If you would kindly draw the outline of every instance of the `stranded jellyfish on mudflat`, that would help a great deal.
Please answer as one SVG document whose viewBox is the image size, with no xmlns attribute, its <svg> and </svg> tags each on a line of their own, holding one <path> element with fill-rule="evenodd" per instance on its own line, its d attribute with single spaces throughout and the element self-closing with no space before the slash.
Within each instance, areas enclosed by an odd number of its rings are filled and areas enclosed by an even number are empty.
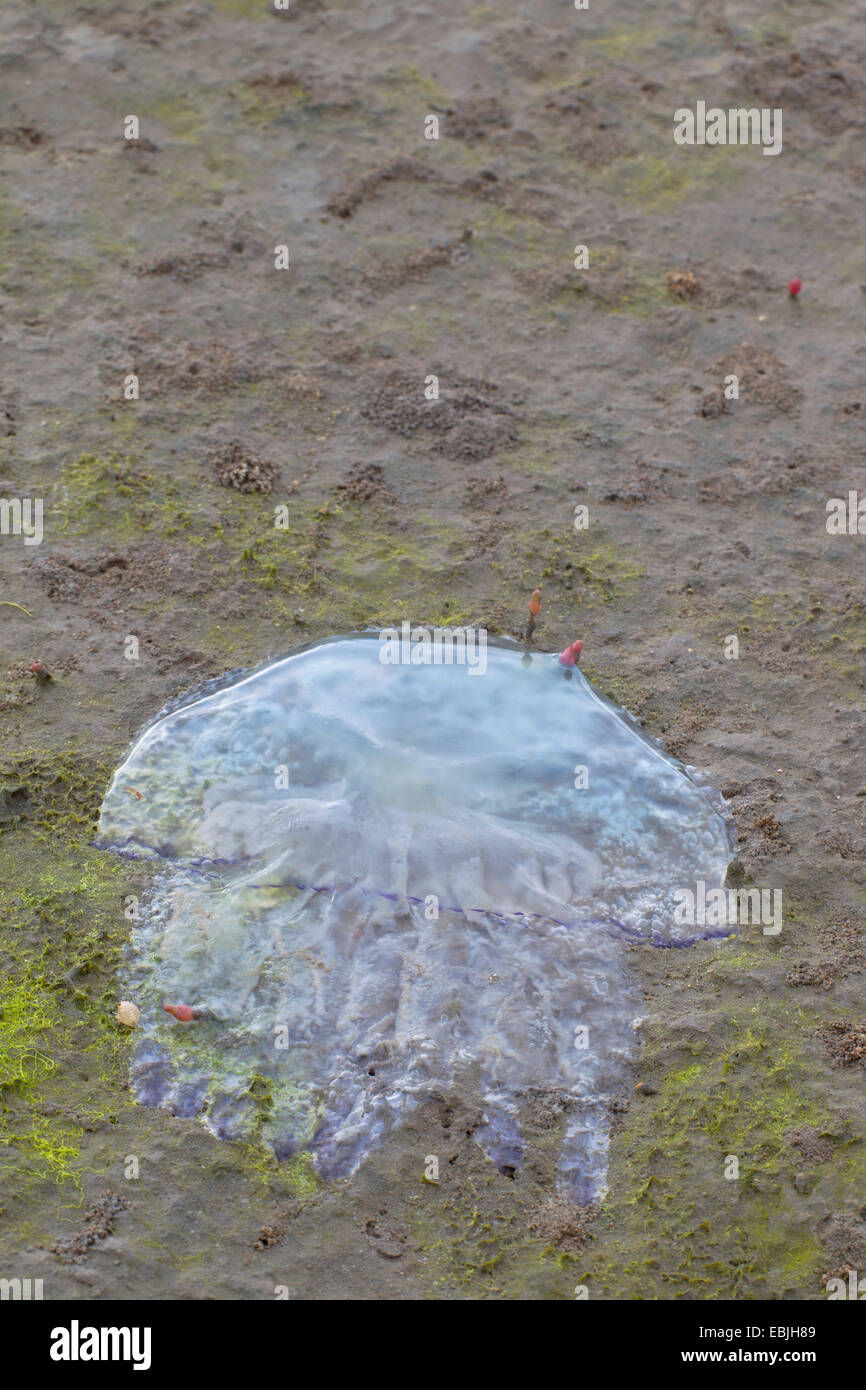
<svg viewBox="0 0 866 1390">
<path fill-rule="evenodd" d="M 524 1152 L 519 1113 L 534 1092 L 552 1093 L 565 1113 L 560 1181 L 576 1200 L 589 1203 L 603 1192 L 610 1104 L 624 1084 L 640 997 L 628 944 L 686 945 L 686 929 L 674 925 L 674 894 L 699 880 L 720 887 L 732 851 L 721 798 L 670 761 L 576 671 L 505 641 L 487 645 L 482 663 L 428 664 L 430 641 L 403 644 L 411 664 L 387 664 L 380 634 L 364 633 L 317 643 L 167 713 L 143 733 L 112 780 L 102 808 L 98 844 L 156 862 L 153 884 L 132 933 L 132 957 L 124 983 L 142 1010 L 133 1045 L 132 1082 L 139 1101 L 202 1119 L 219 1137 L 261 1137 L 280 1158 L 307 1147 L 323 1176 L 350 1174 L 421 1099 L 460 1086 L 484 1106 L 476 1140 L 501 1169 L 519 1169 Z M 165 1000 L 182 1000 L 195 1010 L 196 1022 L 178 1026 L 162 1011 Z"/>
</svg>

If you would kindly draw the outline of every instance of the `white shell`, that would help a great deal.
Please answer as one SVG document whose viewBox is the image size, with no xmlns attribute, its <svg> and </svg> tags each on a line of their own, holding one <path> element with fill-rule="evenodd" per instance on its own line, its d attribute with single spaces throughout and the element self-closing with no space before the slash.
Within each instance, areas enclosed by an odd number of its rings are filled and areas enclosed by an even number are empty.
<svg viewBox="0 0 866 1390">
<path fill-rule="evenodd" d="M 129 1001 L 121 1001 L 118 1006 L 116 1015 L 118 1022 L 130 1028 L 134 1028 L 138 1025 L 140 1014 L 138 1007 L 133 1003 Z"/>
</svg>

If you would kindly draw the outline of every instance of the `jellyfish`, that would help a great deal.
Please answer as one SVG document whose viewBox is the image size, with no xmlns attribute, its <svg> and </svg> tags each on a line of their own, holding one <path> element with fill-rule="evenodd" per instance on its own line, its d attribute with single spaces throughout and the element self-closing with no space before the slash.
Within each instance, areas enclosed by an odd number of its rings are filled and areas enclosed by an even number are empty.
<svg viewBox="0 0 866 1390">
<path fill-rule="evenodd" d="M 489 641 L 481 664 L 461 660 L 461 649 L 422 641 L 423 629 L 386 658 L 384 634 L 372 631 L 319 641 L 254 671 L 200 690 L 146 727 L 112 778 L 101 809 L 97 843 L 106 850 L 151 861 L 150 886 L 132 927 L 124 987 L 141 1009 L 131 1060 L 131 1082 L 139 1102 L 201 1119 L 215 1136 L 268 1143 L 278 1159 L 309 1149 L 323 1178 L 349 1176 L 423 1100 L 460 1088 L 478 1099 L 477 1143 L 501 1170 L 516 1174 L 526 1157 L 520 1118 L 533 1094 L 552 1093 L 564 1118 L 558 1174 L 563 1189 L 585 1206 L 605 1192 L 610 1110 L 628 1075 L 641 999 L 633 947 L 669 949 L 695 940 L 675 920 L 675 894 L 699 880 L 721 886 L 734 846 L 722 798 L 700 775 L 669 759 L 627 713 L 603 699 L 579 670 L 565 672 L 554 655 L 525 650 L 506 639 Z M 193 1007 L 196 1022 L 178 1025 L 162 1009 L 172 999 Z"/>
</svg>

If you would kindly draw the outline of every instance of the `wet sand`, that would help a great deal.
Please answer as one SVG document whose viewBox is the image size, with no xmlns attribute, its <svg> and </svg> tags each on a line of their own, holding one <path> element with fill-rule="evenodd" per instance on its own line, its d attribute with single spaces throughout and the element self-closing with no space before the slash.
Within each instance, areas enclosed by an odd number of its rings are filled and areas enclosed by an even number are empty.
<svg viewBox="0 0 866 1390">
<path fill-rule="evenodd" d="M 0 380 L 0 497 L 44 500 L 43 543 L 0 535 L 0 1003 L 0 1264 L 9 1277 L 43 1277 L 46 1298 L 295 1298 L 572 1298 L 577 1284 L 599 1299 L 823 1298 L 825 1277 L 866 1267 L 863 984 L 866 827 L 863 535 L 827 533 L 827 500 L 866 490 L 862 331 L 864 307 L 864 19 L 804 3 L 591 7 L 343 6 L 299 1 L 284 15 L 255 0 L 128 5 L 41 0 L 4 4 L 0 298 L 7 346 Z M 474 1142 L 478 1100 L 456 1091 L 428 1104 L 347 1182 L 320 1183 L 303 1156 L 277 1167 L 256 1145 L 219 1144 L 195 1122 L 136 1106 L 127 1087 L 129 1038 L 114 1020 L 131 896 L 144 892 L 146 875 L 89 847 L 107 779 L 142 724 L 187 687 L 335 632 L 411 619 L 519 635 L 534 588 L 544 593 L 535 645 L 550 652 L 582 637 L 584 671 L 676 757 L 705 771 L 726 795 L 740 835 L 738 883 L 783 891 L 784 930 L 676 952 L 629 951 L 646 996 L 640 1061 L 614 1107 L 609 1193 L 600 1211 L 578 1212 L 555 1194 L 555 1163 L 566 1118 L 550 1094 L 525 1096 L 526 1166 L 514 1179 L 492 1168 Z M 674 110 L 697 103 L 783 109 L 783 152 L 674 144 Z M 434 426 L 422 394 L 431 373 L 441 386 Z M 440 1157 L 439 1184 L 424 1180 L 427 1155 Z M 139 142 L 123 140 L 127 115 L 139 117 Z M 424 140 L 428 116 L 440 118 L 440 140 Z"/>
</svg>

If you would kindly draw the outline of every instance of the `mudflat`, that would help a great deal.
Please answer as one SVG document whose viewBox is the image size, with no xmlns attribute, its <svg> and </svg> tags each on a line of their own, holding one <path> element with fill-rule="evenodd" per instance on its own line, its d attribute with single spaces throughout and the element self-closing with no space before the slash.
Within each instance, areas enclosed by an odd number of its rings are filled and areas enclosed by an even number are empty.
<svg viewBox="0 0 866 1390">
<path fill-rule="evenodd" d="M 617 5 L 476 6 L 241 0 L 184 3 L 10 0 L 1 9 L 0 301 L 5 339 L 0 396 L 0 1142 L 0 1275 L 43 1282 L 45 1298 L 396 1298 L 621 1299 L 825 1299 L 827 1281 L 866 1271 L 866 1134 L 864 654 L 866 603 L 859 497 L 866 496 L 864 361 L 864 16 L 805 3 Z M 218 1141 L 196 1120 L 137 1105 L 128 1086 L 131 1033 L 115 1018 L 130 932 L 149 869 L 91 846 L 108 780 L 143 725 L 186 690 L 331 634 L 411 622 L 521 636 L 537 588 L 534 648 L 555 653 L 582 639 L 581 670 L 675 757 L 705 773 L 726 797 L 740 840 L 730 886 L 782 894 L 782 931 L 767 935 L 757 923 L 680 951 L 624 947 L 644 996 L 636 1064 L 612 1106 L 608 1190 L 599 1206 L 576 1208 L 555 1186 L 565 1115 L 561 1097 L 538 1088 L 521 1098 L 526 1163 L 502 1173 L 475 1142 L 480 1102 L 459 1087 L 427 1100 L 347 1179 L 322 1181 L 306 1152 L 279 1163 L 263 1144 Z M 774 158 L 757 143 L 678 143 L 675 112 L 782 111 Z M 268 1115 L 267 1084 L 251 1081 L 251 1102 Z"/>
</svg>

